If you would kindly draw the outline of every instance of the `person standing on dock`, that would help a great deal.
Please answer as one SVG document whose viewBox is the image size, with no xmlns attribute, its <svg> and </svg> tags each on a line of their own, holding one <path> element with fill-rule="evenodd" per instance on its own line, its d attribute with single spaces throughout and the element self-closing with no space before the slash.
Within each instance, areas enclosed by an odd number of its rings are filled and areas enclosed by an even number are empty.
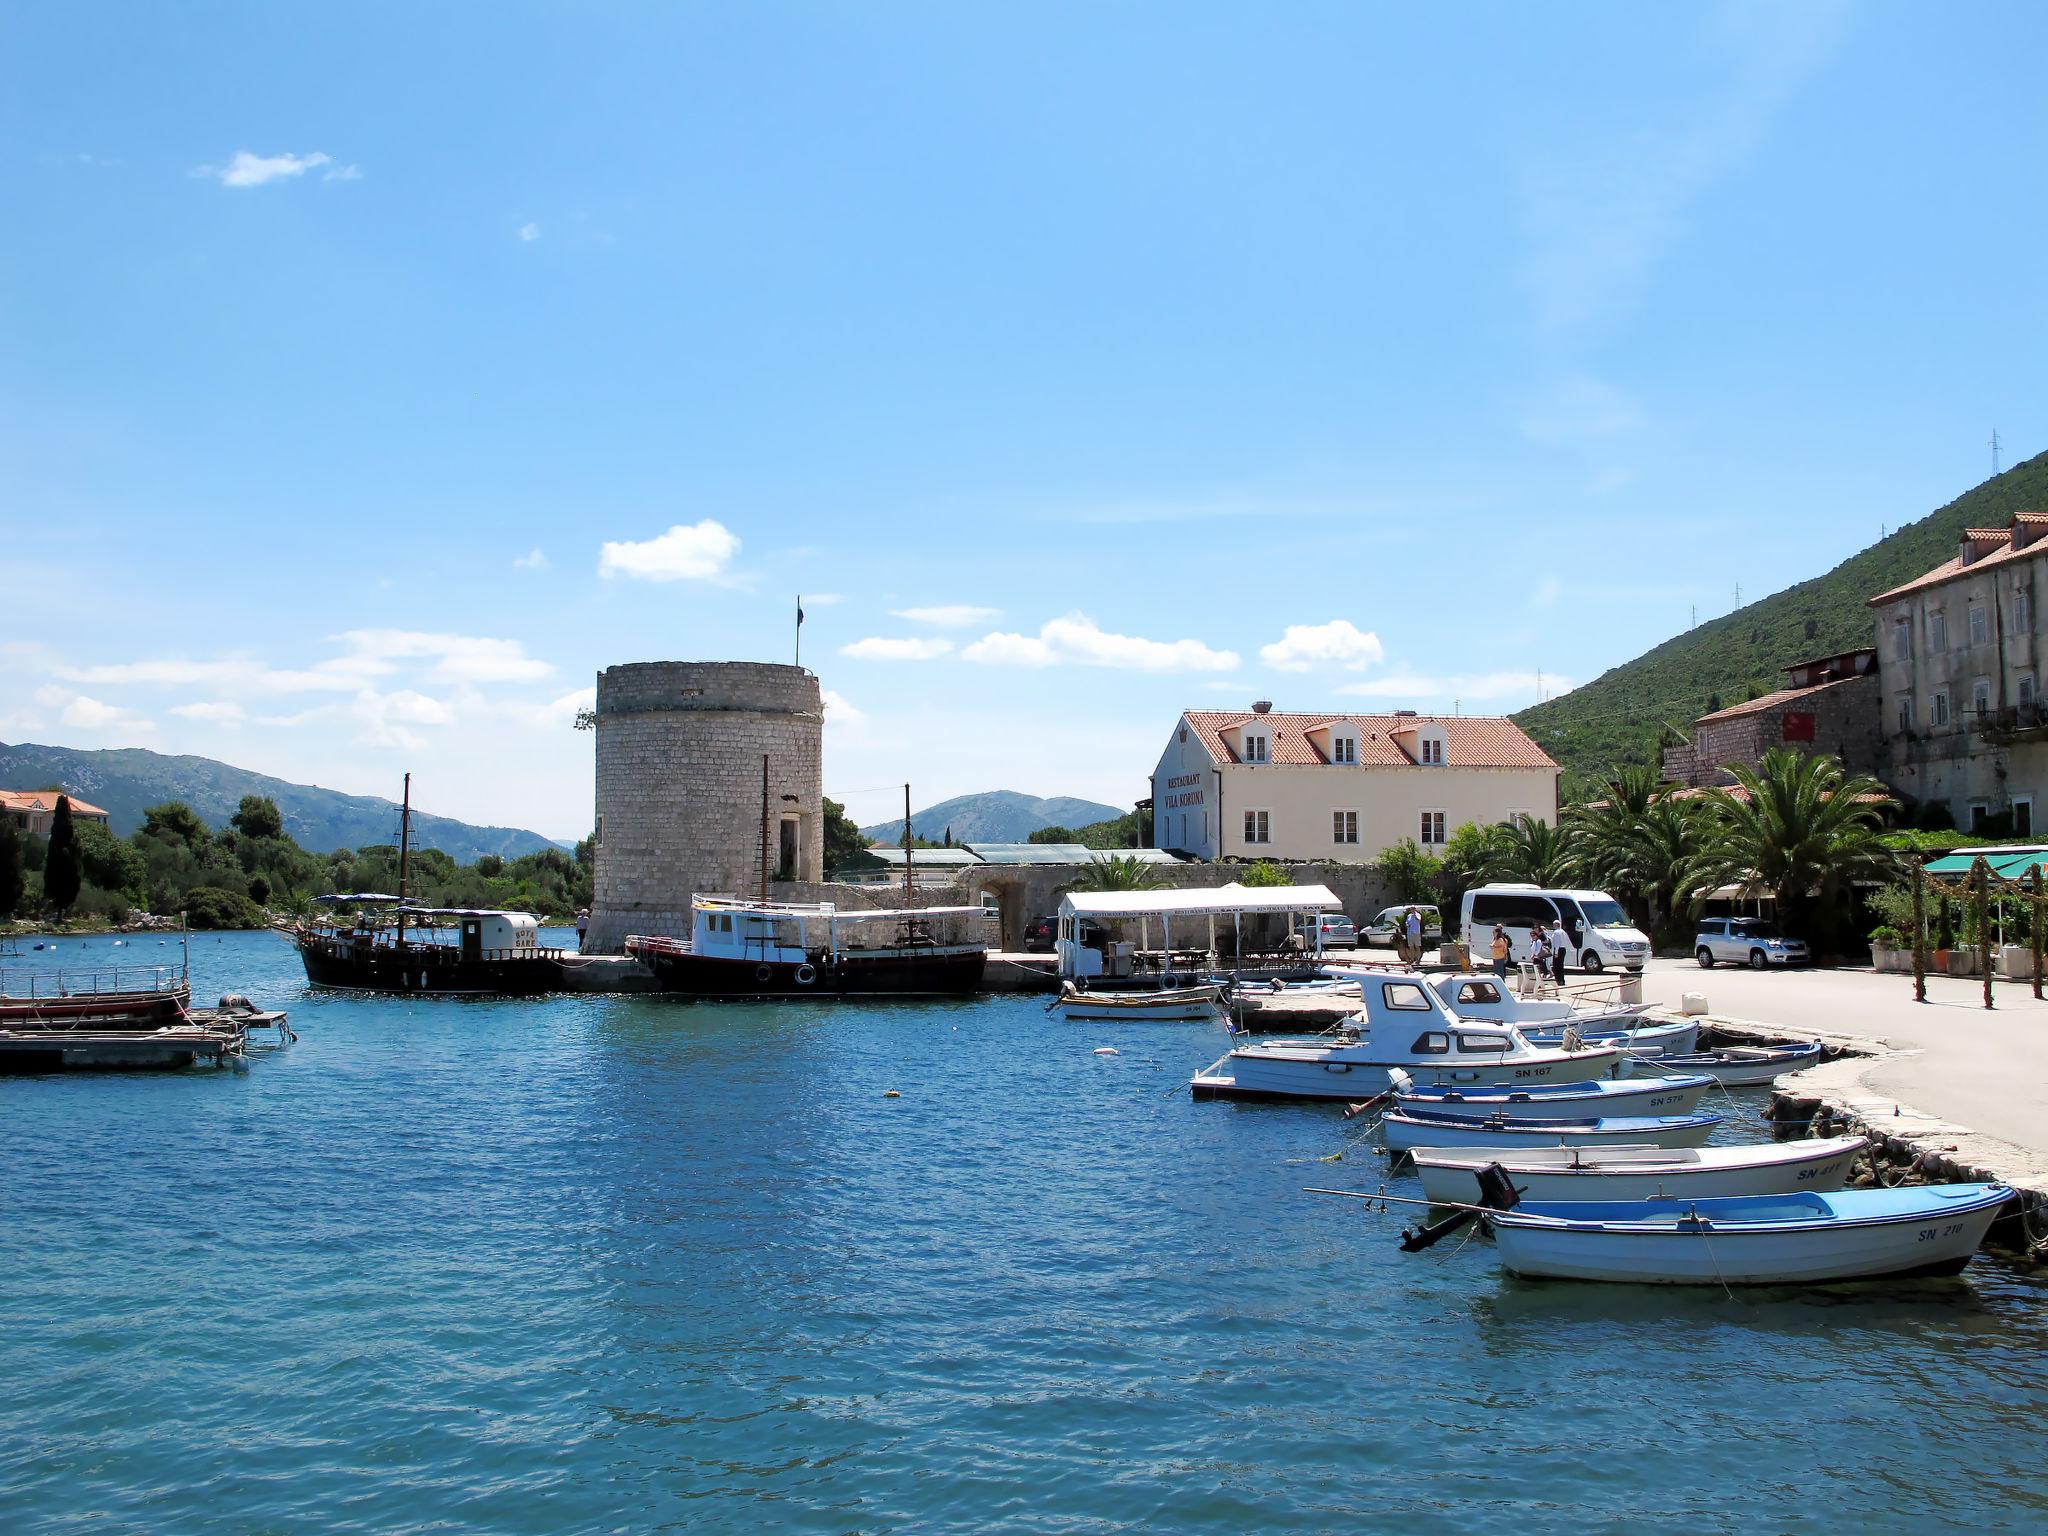
<svg viewBox="0 0 2048 1536">
<path fill-rule="evenodd" d="M 1556 985 L 1563 986 L 1567 958 L 1571 948 L 1570 940 L 1560 920 L 1554 917 L 1547 936 L 1550 953 L 1551 978 Z"/>
<path fill-rule="evenodd" d="M 1404 925 L 1405 941 L 1401 957 L 1406 965 L 1419 966 L 1423 952 L 1422 933 L 1423 925 L 1418 907 L 1410 906 L 1405 914 Z"/>
<path fill-rule="evenodd" d="M 590 921 L 590 913 L 588 909 L 578 909 L 575 925 L 578 936 L 578 952 L 582 953 Z"/>
<path fill-rule="evenodd" d="M 1512 945 L 1503 925 L 1495 924 L 1491 944 L 1491 951 L 1493 966 L 1496 975 L 1500 980 L 1505 981 L 1511 958 Z"/>
</svg>

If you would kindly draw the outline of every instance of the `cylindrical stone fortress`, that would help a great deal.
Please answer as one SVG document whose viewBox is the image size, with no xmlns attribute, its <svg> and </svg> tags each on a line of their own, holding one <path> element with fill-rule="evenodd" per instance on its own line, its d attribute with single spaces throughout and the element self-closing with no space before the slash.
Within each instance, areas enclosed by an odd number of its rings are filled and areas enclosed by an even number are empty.
<svg viewBox="0 0 2048 1536">
<path fill-rule="evenodd" d="M 597 679 L 595 894 L 585 952 L 617 953 L 629 934 L 689 935 L 691 897 L 701 894 L 756 895 L 760 886 L 762 847 L 762 761 L 768 759 L 768 877 L 814 882 L 822 879 L 822 695 L 817 677 L 798 666 L 743 662 L 654 662 L 613 666 Z"/>
</svg>

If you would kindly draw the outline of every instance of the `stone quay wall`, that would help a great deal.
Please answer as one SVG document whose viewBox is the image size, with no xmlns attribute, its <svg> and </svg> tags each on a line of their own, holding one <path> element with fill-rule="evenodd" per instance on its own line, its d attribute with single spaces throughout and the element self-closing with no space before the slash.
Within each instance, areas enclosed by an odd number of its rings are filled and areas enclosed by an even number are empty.
<svg viewBox="0 0 2048 1536">
<path fill-rule="evenodd" d="M 608 667 L 597 678 L 595 894 L 585 952 L 616 953 L 629 934 L 688 935 L 693 895 L 755 895 L 760 887 L 762 760 L 768 758 L 769 874 L 779 872 L 784 819 L 796 822 L 795 875 L 804 882 L 822 879 L 822 694 L 817 677 L 798 666 L 737 662 L 649 662 Z"/>
</svg>

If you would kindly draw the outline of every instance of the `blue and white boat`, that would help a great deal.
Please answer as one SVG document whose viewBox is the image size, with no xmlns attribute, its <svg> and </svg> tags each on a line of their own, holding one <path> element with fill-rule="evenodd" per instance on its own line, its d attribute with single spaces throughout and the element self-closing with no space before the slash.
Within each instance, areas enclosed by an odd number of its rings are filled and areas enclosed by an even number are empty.
<svg viewBox="0 0 2048 1536">
<path fill-rule="evenodd" d="M 1686 1115 L 1696 1109 L 1706 1092 L 1718 1085 L 1711 1076 L 1700 1075 L 1569 1082 L 1479 1086 L 1417 1086 L 1404 1070 L 1390 1072 L 1396 1103 L 1403 1110 L 1430 1110 L 1482 1120 L 1498 1113 L 1512 1119 L 1553 1119 L 1563 1117 L 1663 1116 Z"/>
<path fill-rule="evenodd" d="M 1633 1061 L 1625 1070 L 1632 1074 L 1675 1071 L 1707 1075 L 1724 1086 L 1760 1086 L 1772 1084 L 1782 1074 L 1818 1065 L 1824 1053 L 1818 1041 L 1783 1047 L 1730 1047 L 1706 1053 L 1668 1054 Z"/>
<path fill-rule="evenodd" d="M 1835 1190 L 1844 1187 L 1868 1139 L 1860 1134 L 1754 1145 L 1669 1148 L 1624 1145 L 1496 1149 L 1473 1147 L 1418 1147 L 1410 1153 L 1426 1197 L 1439 1204 L 1470 1203 L 1483 1197 L 1477 1174 L 1490 1163 L 1497 1163 L 1523 1197 L 1531 1200 L 1606 1202 L 1684 1197 L 1717 1197 Z"/>
<path fill-rule="evenodd" d="M 1486 1214 L 1504 1268 L 1526 1276 L 1655 1284 L 1809 1284 L 1891 1277 L 1956 1274 L 1966 1266 L 2013 1191 L 2000 1183 L 1947 1185 L 1679 1200 L 1523 1203 Z"/>
<path fill-rule="evenodd" d="M 1576 1036 L 1583 1044 L 1603 1049 L 1619 1049 L 1638 1057 L 1656 1057 L 1693 1052 L 1697 1044 L 1699 1026 L 1695 1020 L 1647 1021 L 1626 1029 L 1579 1029 Z M 1567 1026 L 1528 1027 L 1524 1032 L 1534 1044 L 1559 1045 L 1565 1040 Z"/>
<path fill-rule="evenodd" d="M 1389 1151 L 1403 1153 L 1425 1147 L 1494 1147 L 1503 1149 L 1566 1146 L 1649 1145 L 1660 1147 L 1696 1147 L 1704 1144 L 1723 1119 L 1708 1113 L 1668 1116 L 1637 1116 L 1514 1118 L 1497 1111 L 1482 1118 L 1423 1108 L 1399 1108 L 1381 1120 Z"/>
</svg>

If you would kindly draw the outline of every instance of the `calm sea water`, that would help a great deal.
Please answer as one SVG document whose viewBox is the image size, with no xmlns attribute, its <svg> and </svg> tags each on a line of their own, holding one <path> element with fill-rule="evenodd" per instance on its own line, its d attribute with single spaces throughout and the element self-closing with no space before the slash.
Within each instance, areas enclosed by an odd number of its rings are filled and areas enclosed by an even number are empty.
<svg viewBox="0 0 2048 1536">
<path fill-rule="evenodd" d="M 310 993 L 281 938 L 195 939 L 195 993 L 242 991 L 289 1009 L 302 1041 L 237 1073 L 1 1081 L 0 1529 L 8 1532 L 1193 1530 L 1627 1530 L 2041 1529 L 2048 1521 L 2048 1319 L 2036 1284 L 1982 1259 L 1963 1280 L 1797 1295 L 1586 1287 L 1502 1278 L 1483 1239 L 1408 1257 L 1394 1247 L 1400 1220 L 1299 1193 L 1305 1183 L 1376 1185 L 1384 1165 L 1359 1149 L 1327 1165 L 1346 1133 L 1333 1109 L 1191 1103 L 1185 1078 L 1220 1052 L 1220 1031 L 1193 1025 L 1058 1025 L 1031 998 L 835 1008 L 670 1005 L 646 1000 L 412 1001 Z M 154 960 L 176 952 L 97 940 L 64 960 Z"/>
</svg>

